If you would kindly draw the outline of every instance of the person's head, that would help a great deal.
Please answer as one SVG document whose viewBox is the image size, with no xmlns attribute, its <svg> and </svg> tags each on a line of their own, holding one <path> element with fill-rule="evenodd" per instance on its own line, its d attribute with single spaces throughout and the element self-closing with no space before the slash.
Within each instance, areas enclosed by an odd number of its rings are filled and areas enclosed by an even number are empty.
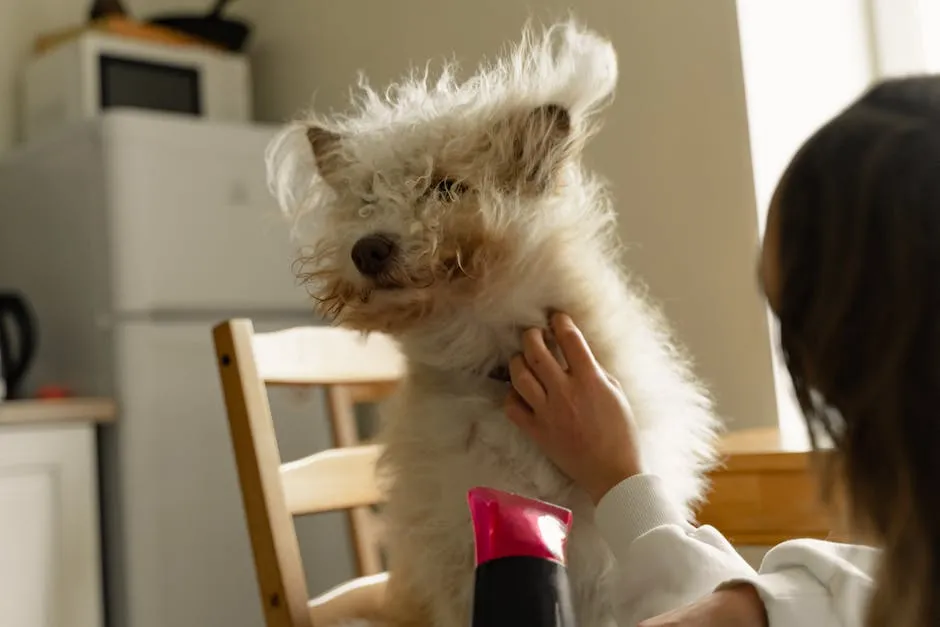
<svg viewBox="0 0 940 627">
<path fill-rule="evenodd" d="M 940 78 L 919 77 L 881 82 L 813 135 L 797 154 L 780 181 L 770 208 L 760 270 L 766 296 L 779 322 L 780 340 L 795 390 L 812 433 L 822 432 L 833 440 L 840 484 L 844 487 L 854 522 L 875 536 L 886 550 L 868 625 L 926 626 L 940 624 Z"/>
</svg>

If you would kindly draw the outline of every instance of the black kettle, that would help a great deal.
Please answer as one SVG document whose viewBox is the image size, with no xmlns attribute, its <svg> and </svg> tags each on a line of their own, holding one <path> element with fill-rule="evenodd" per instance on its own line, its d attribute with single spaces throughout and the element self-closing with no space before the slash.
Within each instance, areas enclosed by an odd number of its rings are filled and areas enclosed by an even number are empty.
<svg viewBox="0 0 940 627">
<path fill-rule="evenodd" d="M 37 333 L 33 313 L 26 299 L 18 293 L 0 291 L 0 399 L 5 398 L 1 390 L 6 387 L 5 397 L 9 399 L 17 399 L 20 391 L 20 385 L 37 349 Z"/>
</svg>

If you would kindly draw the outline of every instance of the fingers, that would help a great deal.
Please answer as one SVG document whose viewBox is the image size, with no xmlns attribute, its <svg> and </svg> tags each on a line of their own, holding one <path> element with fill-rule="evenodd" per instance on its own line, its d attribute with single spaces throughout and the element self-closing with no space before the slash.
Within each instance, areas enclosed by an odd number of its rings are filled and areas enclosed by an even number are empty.
<svg viewBox="0 0 940 627">
<path fill-rule="evenodd" d="M 531 328 L 524 332 L 522 339 L 523 355 L 529 368 L 546 391 L 556 388 L 564 382 L 566 375 L 561 365 L 548 348 L 542 330 L 537 328 Z"/>
<path fill-rule="evenodd" d="M 603 373 L 607 380 L 617 389 L 623 393 L 623 387 L 619 380 L 614 377 L 606 370 L 602 370 Z"/>
<path fill-rule="evenodd" d="M 517 355 L 509 363 L 510 379 L 513 388 L 529 407 L 536 409 L 542 407 L 546 399 L 547 394 L 543 386 L 530 369 L 523 356 Z"/>
<path fill-rule="evenodd" d="M 565 314 L 557 313 L 552 316 L 550 323 L 557 342 L 568 364 L 570 372 L 577 374 L 596 369 L 597 365 L 593 355 L 582 333 L 574 324 L 570 317 Z"/>
</svg>

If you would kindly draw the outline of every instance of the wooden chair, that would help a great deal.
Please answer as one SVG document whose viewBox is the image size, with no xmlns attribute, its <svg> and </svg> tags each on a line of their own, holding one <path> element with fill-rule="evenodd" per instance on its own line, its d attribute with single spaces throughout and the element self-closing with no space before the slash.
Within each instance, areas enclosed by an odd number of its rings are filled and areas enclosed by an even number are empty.
<svg viewBox="0 0 940 627">
<path fill-rule="evenodd" d="M 377 401 L 387 396 L 404 374 L 404 361 L 393 342 L 385 336 L 372 334 L 366 338 L 355 332 L 327 327 L 301 327 L 268 333 L 255 333 L 250 320 L 236 319 L 217 325 L 213 330 L 216 353 L 267 627 L 310 627 L 355 613 L 378 611 L 387 577 L 381 570 L 379 547 L 368 519 L 368 507 L 381 501 L 374 470 L 380 450 L 376 445 L 359 445 L 353 414 L 354 403 Z M 360 577 L 310 601 L 293 517 L 336 510 L 349 510 Z M 335 439 L 340 446 L 288 463 L 282 464 L 266 389 L 269 385 L 325 386 Z"/>
</svg>

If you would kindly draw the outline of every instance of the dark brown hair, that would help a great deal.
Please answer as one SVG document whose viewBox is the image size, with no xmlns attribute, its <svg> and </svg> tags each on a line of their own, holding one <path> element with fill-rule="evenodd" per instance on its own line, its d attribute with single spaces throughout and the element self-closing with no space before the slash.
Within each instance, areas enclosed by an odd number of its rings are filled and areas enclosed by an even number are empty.
<svg viewBox="0 0 940 627">
<path fill-rule="evenodd" d="M 869 610 L 868 627 L 924 627 L 940 625 L 940 77 L 913 77 L 880 82 L 816 133 L 798 152 L 783 178 L 775 200 L 779 218 L 780 291 L 777 312 L 784 355 L 811 434 L 828 436 L 834 445 L 838 481 L 844 488 L 853 521 L 873 535 L 885 552 Z"/>
</svg>

